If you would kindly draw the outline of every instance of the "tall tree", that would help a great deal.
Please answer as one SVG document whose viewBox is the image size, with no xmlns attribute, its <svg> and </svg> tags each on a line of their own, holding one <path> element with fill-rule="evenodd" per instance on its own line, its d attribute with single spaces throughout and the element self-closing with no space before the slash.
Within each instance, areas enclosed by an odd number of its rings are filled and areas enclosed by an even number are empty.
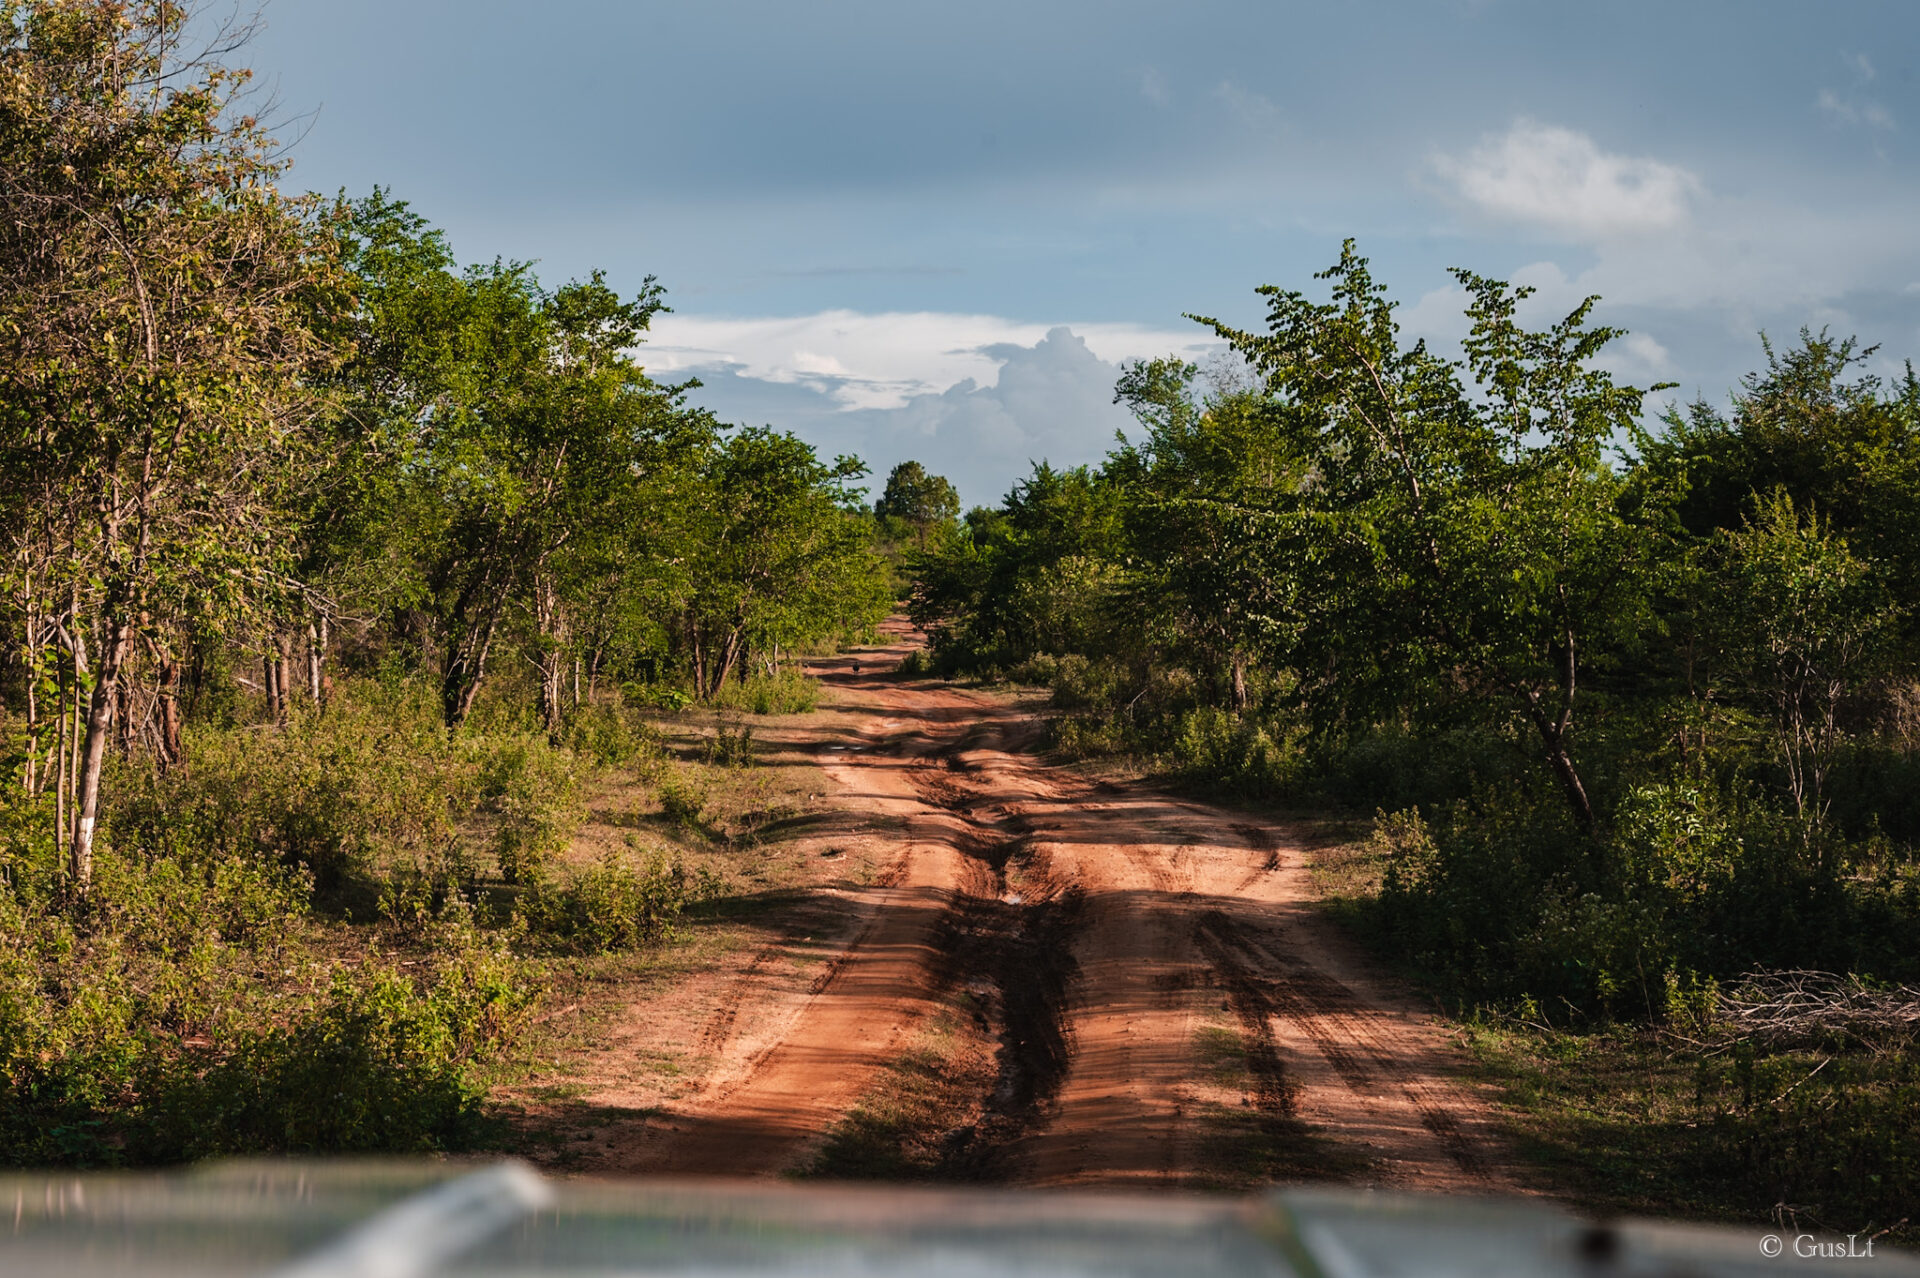
<svg viewBox="0 0 1920 1278">
<path fill-rule="evenodd" d="M 920 462 L 911 460 L 897 464 L 890 473 L 881 497 L 875 504 L 875 513 L 883 519 L 897 520 L 912 528 L 921 547 L 925 547 L 932 529 L 948 527 L 958 518 L 960 506 L 957 492 L 947 477 L 929 474 Z"/>
<path fill-rule="evenodd" d="M 0 388 L 9 471 L 22 482 L 4 514 L 14 546 L 43 548 L 28 611 L 50 618 L 66 657 L 76 719 L 64 745 L 65 833 L 73 882 L 84 893 L 90 874 L 103 762 L 138 643 L 159 640 L 159 618 L 198 607 L 223 607 L 285 575 L 288 531 L 277 496 L 304 457 L 316 408 L 301 379 L 328 355 L 311 325 L 333 273 L 315 204 L 281 197 L 272 185 L 283 164 L 256 120 L 230 108 L 246 74 L 186 55 L 187 9 L 166 0 L 4 0 L 0 8 L 0 310 Z"/>
<path fill-rule="evenodd" d="M 851 485 L 866 472 L 863 463 L 845 456 L 825 464 L 797 437 L 760 427 L 737 431 L 715 446 L 686 508 L 681 534 L 693 571 L 687 576 L 680 604 L 681 635 L 700 697 L 714 695 L 737 671 L 743 674 L 753 645 L 797 644 L 880 619 L 891 600 L 884 565 L 872 551 L 870 530 L 852 509 L 860 494 Z"/>
<path fill-rule="evenodd" d="M 1609 443 L 1631 431 L 1646 391 L 1616 384 L 1594 359 L 1618 331 L 1588 325 L 1592 297 L 1550 329 L 1530 331 L 1516 321 L 1516 307 L 1530 292 L 1458 270 L 1470 300 L 1464 366 L 1400 342 L 1391 302 L 1349 240 L 1338 263 L 1320 276 L 1333 282 L 1329 302 L 1268 286 L 1268 331 L 1254 334 L 1201 318 L 1260 372 L 1291 453 L 1306 467 L 1283 534 L 1285 554 L 1299 577 L 1300 668 L 1323 672 L 1323 695 L 1394 701 L 1446 677 L 1485 687 L 1525 716 L 1578 824 L 1592 830 L 1596 812 L 1574 756 L 1573 735 L 1584 661 L 1630 631 L 1642 606 L 1638 543 L 1619 511 L 1620 482 L 1604 456 Z"/>
</svg>

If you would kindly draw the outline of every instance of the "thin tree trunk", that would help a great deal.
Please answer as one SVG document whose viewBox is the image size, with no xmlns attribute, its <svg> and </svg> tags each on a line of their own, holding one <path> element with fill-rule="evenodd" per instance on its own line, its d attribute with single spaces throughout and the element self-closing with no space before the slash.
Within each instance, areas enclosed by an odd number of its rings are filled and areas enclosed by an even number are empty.
<svg viewBox="0 0 1920 1278">
<path fill-rule="evenodd" d="M 1584 785 L 1566 747 L 1564 731 L 1551 721 L 1536 707 L 1531 711 L 1548 763 L 1560 784 L 1571 809 L 1582 829 L 1590 833 L 1596 828 L 1596 818 Z"/>
<path fill-rule="evenodd" d="M 693 669 L 696 696 L 703 700 L 709 695 L 705 675 L 705 655 L 700 639 L 697 621 L 689 614 L 686 624 L 689 650 Z"/>
<path fill-rule="evenodd" d="M 88 703 L 85 740 L 80 755 L 80 771 L 75 791 L 75 820 L 70 869 L 76 890 L 84 896 L 90 887 L 95 829 L 98 815 L 100 785 L 108 736 L 111 731 L 120 677 L 132 631 L 128 620 L 113 621 L 101 655 L 101 662 Z"/>
<path fill-rule="evenodd" d="M 316 612 L 307 625 L 307 646 L 308 688 L 311 702 L 317 708 L 323 704 L 324 679 L 324 665 L 328 640 L 328 625 L 325 613 Z"/>
<path fill-rule="evenodd" d="M 157 753 L 163 769 L 170 768 L 179 762 L 181 755 L 181 718 L 178 692 L 181 679 L 181 663 L 168 652 L 158 655 L 158 671 L 156 684 L 157 738 Z"/>
<path fill-rule="evenodd" d="M 1247 662 L 1244 655 L 1236 650 L 1231 659 L 1231 690 L 1233 707 L 1237 711 L 1245 711 L 1249 703 L 1246 678 L 1247 674 Z"/>
<path fill-rule="evenodd" d="M 64 857 L 67 845 L 67 832 L 69 732 L 68 725 L 69 706 L 68 682 L 63 676 L 57 704 L 56 737 L 56 752 L 48 761 L 54 777 L 55 795 L 55 823 L 56 855 Z"/>
<path fill-rule="evenodd" d="M 732 631 L 728 636 L 720 657 L 720 661 L 713 674 L 712 687 L 709 695 L 717 695 L 733 672 L 741 649 L 741 639 L 738 631 Z"/>
<path fill-rule="evenodd" d="M 39 650 L 39 620 L 33 603 L 31 567 L 24 573 L 26 690 L 27 727 L 26 734 L 27 754 L 23 778 L 25 793 L 30 798 L 38 795 L 38 759 L 41 727 L 39 717 L 38 686 L 40 669 Z"/>
<path fill-rule="evenodd" d="M 498 621 L 498 608 L 496 603 L 487 607 L 482 615 L 473 619 L 449 641 L 448 662 L 442 681 L 443 718 L 449 734 L 456 732 L 471 711 L 484 675 Z"/>
<path fill-rule="evenodd" d="M 535 581 L 535 614 L 540 640 L 536 664 L 540 675 L 539 710 L 550 741 L 558 746 L 564 714 L 563 708 L 565 665 L 565 621 L 561 604 L 552 581 L 544 572 L 538 572 Z"/>
<path fill-rule="evenodd" d="M 266 713 L 269 721 L 278 722 L 282 716 L 283 702 L 282 673 L 279 664 L 277 646 L 270 637 L 262 655 L 263 667 L 263 687 L 266 700 Z"/>
</svg>

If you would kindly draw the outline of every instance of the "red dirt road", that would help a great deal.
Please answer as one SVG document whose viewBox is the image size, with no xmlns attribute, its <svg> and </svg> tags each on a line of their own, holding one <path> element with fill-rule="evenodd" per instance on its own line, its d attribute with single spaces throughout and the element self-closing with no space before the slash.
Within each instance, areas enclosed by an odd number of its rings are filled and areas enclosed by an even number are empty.
<svg viewBox="0 0 1920 1278">
<path fill-rule="evenodd" d="M 611 1167 L 670 1174 L 769 1175 L 803 1167 L 828 1131 L 873 1085 L 947 989 L 998 980 L 1005 1011 L 995 1104 L 1020 1118 L 996 1165 L 999 1178 L 1023 1184 L 1138 1187 L 1210 1183 L 1208 1118 L 1227 1102 L 1305 1125 L 1346 1152 L 1364 1183 L 1449 1191 L 1514 1189 L 1488 1101 L 1456 1079 L 1462 1063 L 1441 1030 L 1372 978 L 1341 937 L 1316 913 L 1299 842 L 1286 827 L 1133 787 L 1094 786 L 1021 750 L 1035 738 L 1035 722 L 995 698 L 885 674 L 910 647 L 905 635 L 887 648 L 816 665 L 840 703 L 865 713 L 867 726 L 857 739 L 821 744 L 823 766 L 853 810 L 898 821 L 897 855 L 857 903 L 850 938 L 808 984 L 775 988 L 759 975 L 776 954 L 758 954 L 729 979 L 699 1038 L 706 1072 L 695 1088 L 627 1137 Z M 1222 1098 L 1214 1042 L 1237 1032 L 1245 1094 Z M 955 971 L 951 937 L 979 933 L 968 954 L 997 955 L 993 972 Z"/>
</svg>

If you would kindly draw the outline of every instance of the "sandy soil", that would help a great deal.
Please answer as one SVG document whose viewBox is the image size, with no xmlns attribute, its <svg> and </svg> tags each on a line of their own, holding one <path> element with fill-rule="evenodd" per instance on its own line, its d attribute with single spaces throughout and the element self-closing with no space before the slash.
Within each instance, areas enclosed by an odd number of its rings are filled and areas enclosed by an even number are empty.
<svg viewBox="0 0 1920 1278">
<path fill-rule="evenodd" d="M 1489 1100 L 1457 1079 L 1462 1062 L 1442 1030 L 1378 978 L 1316 911 L 1298 831 L 1132 786 L 1090 782 L 1029 753 L 1038 725 L 1003 698 L 890 675 L 915 636 L 896 626 L 889 646 L 814 663 L 847 730 L 820 733 L 813 750 L 854 823 L 828 852 L 875 866 L 869 882 L 826 888 L 766 943 L 638 1001 L 608 1050 L 645 1053 L 667 1038 L 681 1063 L 670 1087 L 615 1068 L 587 1072 L 579 1100 L 610 1113 L 579 1166 L 630 1173 L 771 1175 L 804 1167 L 834 1124 L 872 1087 L 912 1033 L 955 988 L 978 993 L 999 1039 L 998 1078 L 988 1104 L 1000 1114 L 993 1178 L 1021 1184 L 1148 1187 L 1214 1183 L 1204 1113 L 1220 1104 L 1218 1074 L 1205 1049 L 1207 1027 L 1232 1026 L 1246 1067 L 1241 1106 L 1286 1117 L 1343 1146 L 1362 1183 L 1451 1191 L 1518 1188 Z"/>
</svg>

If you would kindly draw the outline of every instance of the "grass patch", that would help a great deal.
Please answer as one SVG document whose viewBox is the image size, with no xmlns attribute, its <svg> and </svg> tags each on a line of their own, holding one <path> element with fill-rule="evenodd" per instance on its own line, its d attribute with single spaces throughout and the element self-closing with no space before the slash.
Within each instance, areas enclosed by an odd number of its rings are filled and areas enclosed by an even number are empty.
<svg viewBox="0 0 1920 1278">
<path fill-rule="evenodd" d="M 1617 1026 L 1581 1033 L 1483 1020 L 1467 1023 L 1469 1043 L 1486 1077 L 1500 1086 L 1513 1110 L 1522 1152 L 1549 1174 L 1552 1188 L 1592 1211 L 1746 1223 L 1801 1224 L 1863 1236 L 1886 1230 L 1887 1242 L 1911 1247 L 1920 1237 L 1911 1218 L 1920 1196 L 1920 1074 L 1912 1044 L 1877 1050 L 1858 1043 L 1813 1045 L 1771 1051 L 1736 1043 L 1700 1048 L 1648 1027 Z"/>
<path fill-rule="evenodd" d="M 812 1164 L 801 1174 L 808 1178 L 854 1180 L 945 1181 L 980 1179 L 980 1171 L 969 1157 L 980 1113 L 980 1101 L 993 1087 L 994 1069 L 991 1057 L 963 1042 L 950 1017 L 923 1034 L 919 1043 L 888 1066 L 881 1079 L 833 1129 Z"/>
<path fill-rule="evenodd" d="M 1226 1025 L 1204 1025 L 1195 1034 L 1194 1047 L 1210 1082 L 1224 1091 L 1242 1093 L 1240 1104 L 1208 1099 L 1197 1106 L 1195 1116 L 1200 1136 L 1201 1183 L 1208 1189 L 1242 1190 L 1275 1183 L 1355 1179 L 1367 1173 L 1372 1162 L 1356 1148 L 1334 1141 L 1288 1110 L 1271 1104 L 1274 1089 L 1260 1087 L 1242 1032 Z"/>
</svg>

